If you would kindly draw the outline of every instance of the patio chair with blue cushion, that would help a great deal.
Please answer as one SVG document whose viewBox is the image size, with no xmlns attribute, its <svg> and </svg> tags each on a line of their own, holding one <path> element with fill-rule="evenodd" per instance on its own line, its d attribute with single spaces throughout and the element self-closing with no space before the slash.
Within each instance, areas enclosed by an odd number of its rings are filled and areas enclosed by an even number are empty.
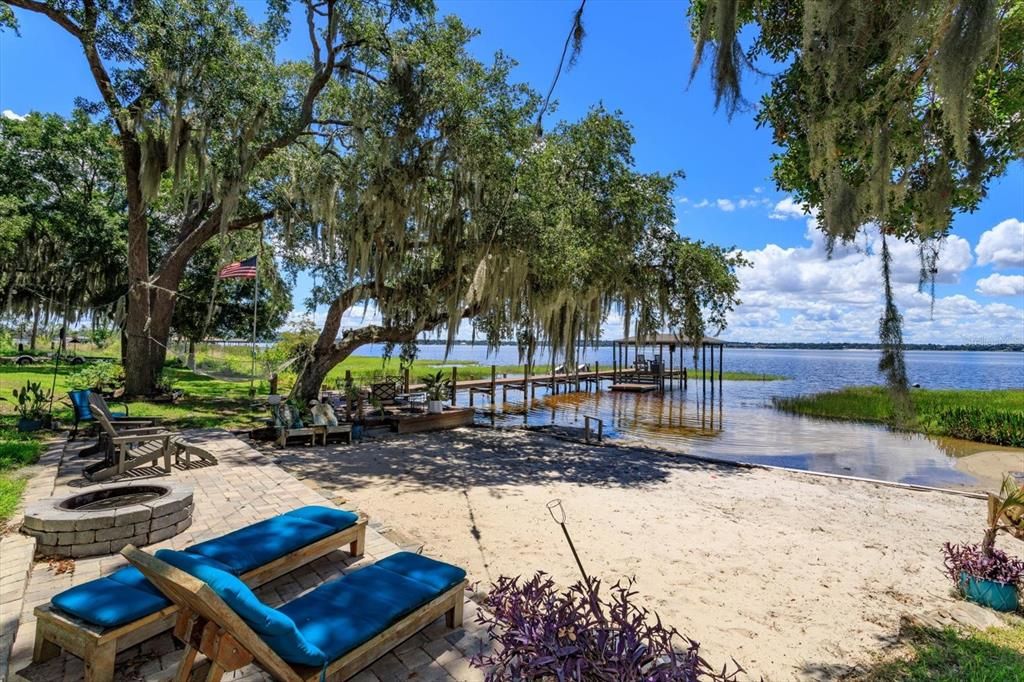
<svg viewBox="0 0 1024 682">
<path fill-rule="evenodd" d="M 209 557 L 163 549 L 154 556 L 129 545 L 121 553 L 155 586 L 180 607 L 174 633 L 186 646 L 176 679 L 190 679 L 198 652 L 207 657 L 206 681 L 217 682 L 225 675 L 255 662 L 275 679 L 287 682 L 312 682 L 326 678 L 344 681 L 444 614 L 449 628 L 461 626 L 466 583 L 464 570 L 414 553 L 400 552 L 361 569 L 322 584 L 276 609 L 264 604 L 227 566 Z"/>
<path fill-rule="evenodd" d="M 61 592 L 52 598 L 50 603 L 35 608 L 36 630 L 33 663 L 39 663 L 58 655 L 62 649 L 84 659 L 86 682 L 108 682 L 113 679 L 116 654 L 174 626 L 178 606 L 148 581 L 138 569 L 129 566 Z M 216 563 L 249 586 L 259 586 L 346 545 L 353 557 L 363 556 L 365 546 L 366 517 L 355 513 L 322 506 L 306 506 L 184 549 L 184 553 Z M 129 542 L 125 538 L 115 551 Z"/>
</svg>

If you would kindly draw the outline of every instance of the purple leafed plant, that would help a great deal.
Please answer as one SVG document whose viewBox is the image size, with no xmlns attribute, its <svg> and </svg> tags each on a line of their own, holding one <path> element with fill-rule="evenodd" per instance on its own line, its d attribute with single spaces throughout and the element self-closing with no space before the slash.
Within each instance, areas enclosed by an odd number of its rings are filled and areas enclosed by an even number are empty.
<svg viewBox="0 0 1024 682">
<path fill-rule="evenodd" d="M 630 682 L 664 682 L 733 681 L 742 670 L 716 672 L 699 656 L 699 644 L 664 625 L 658 616 L 633 602 L 632 580 L 614 584 L 607 600 L 600 598 L 600 581 L 580 582 L 560 593 L 549 576 L 539 573 L 531 579 L 501 577 L 492 587 L 479 616 L 495 646 L 492 654 L 474 657 L 473 664 L 485 670 L 488 682 L 543 679 Z"/>
<path fill-rule="evenodd" d="M 954 583 L 959 586 L 961 571 L 977 579 L 988 580 L 1003 584 L 1020 585 L 1024 580 L 1024 561 L 1018 560 L 995 548 L 986 553 L 980 545 L 953 545 L 947 542 L 943 545 L 944 561 L 947 572 Z"/>
</svg>

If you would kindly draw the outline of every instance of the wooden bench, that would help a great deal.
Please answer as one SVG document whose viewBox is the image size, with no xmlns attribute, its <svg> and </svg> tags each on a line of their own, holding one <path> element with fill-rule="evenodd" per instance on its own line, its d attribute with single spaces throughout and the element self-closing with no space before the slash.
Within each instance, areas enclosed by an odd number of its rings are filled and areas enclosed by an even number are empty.
<svg viewBox="0 0 1024 682">
<path fill-rule="evenodd" d="M 40 663 L 59 655 L 61 648 L 85 661 L 85 682 L 110 682 L 113 678 L 116 654 L 172 628 L 179 608 L 177 604 L 173 603 L 159 611 L 116 628 L 104 629 L 64 613 L 48 604 L 37 607 L 34 612 L 37 620 L 33 656 L 33 663 Z M 348 544 L 352 557 L 361 557 L 365 550 L 366 517 L 360 513 L 360 518 L 353 525 L 239 576 L 248 586 L 257 587 L 288 573 Z"/>
</svg>

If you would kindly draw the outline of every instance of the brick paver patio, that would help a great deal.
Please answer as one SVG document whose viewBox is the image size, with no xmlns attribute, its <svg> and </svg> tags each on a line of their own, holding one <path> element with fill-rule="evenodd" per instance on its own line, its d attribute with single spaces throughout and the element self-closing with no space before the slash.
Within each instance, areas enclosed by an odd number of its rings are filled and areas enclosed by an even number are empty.
<svg viewBox="0 0 1024 682">
<path fill-rule="evenodd" d="M 273 463 L 272 459 L 225 432 L 211 430 L 189 433 L 190 440 L 199 441 L 219 459 L 219 465 L 174 469 L 173 478 L 194 485 L 194 513 L 192 525 L 175 537 L 146 548 L 149 552 L 164 547 L 178 549 L 300 506 L 314 504 L 338 506 Z M 83 663 L 68 653 L 42 664 L 30 665 L 35 631 L 34 608 L 63 590 L 109 573 L 127 563 L 120 555 L 75 560 L 73 571 L 64 571 L 69 562 L 27 562 L 28 537 L 7 535 L 4 546 L 3 567 L 0 571 L 0 594 L 7 594 L 8 602 L 0 604 L 0 658 L 5 658 L 13 635 L 10 660 L 11 679 L 38 682 L 70 681 L 83 679 Z M 361 682 L 400 680 L 479 680 L 484 676 L 467 660 L 485 647 L 486 634 L 476 620 L 478 606 L 467 600 L 463 627 L 450 632 L 441 618 L 354 677 Z M 337 551 L 255 590 L 264 601 L 275 606 L 290 600 L 328 580 L 398 551 L 398 547 L 375 530 L 371 515 L 365 557 L 353 563 L 346 551 Z M 181 657 L 181 645 L 167 632 L 119 654 L 115 680 L 169 680 Z M 43 472 L 30 484 L 27 501 L 80 491 L 89 484 L 81 478 L 81 470 L 88 461 L 77 457 L 78 444 L 71 444 L 51 456 L 49 478 Z M 244 681 L 272 679 L 252 665 L 225 678 Z M 14 585 L 19 572 L 28 575 L 27 585 Z M 52 470 L 60 461 L 55 480 Z M 12 597 L 23 591 L 20 601 Z M 17 557 L 8 548 L 22 552 Z"/>
</svg>

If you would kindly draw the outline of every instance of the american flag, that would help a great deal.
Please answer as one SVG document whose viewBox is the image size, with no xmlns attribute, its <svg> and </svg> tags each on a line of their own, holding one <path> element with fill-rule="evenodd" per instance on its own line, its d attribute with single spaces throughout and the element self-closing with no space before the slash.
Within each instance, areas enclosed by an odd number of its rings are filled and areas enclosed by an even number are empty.
<svg viewBox="0 0 1024 682">
<path fill-rule="evenodd" d="M 242 261 L 232 263 L 219 270 L 218 277 L 222 279 L 235 278 L 242 278 L 246 279 L 255 278 L 257 274 L 257 257 L 255 256 Z"/>
</svg>

